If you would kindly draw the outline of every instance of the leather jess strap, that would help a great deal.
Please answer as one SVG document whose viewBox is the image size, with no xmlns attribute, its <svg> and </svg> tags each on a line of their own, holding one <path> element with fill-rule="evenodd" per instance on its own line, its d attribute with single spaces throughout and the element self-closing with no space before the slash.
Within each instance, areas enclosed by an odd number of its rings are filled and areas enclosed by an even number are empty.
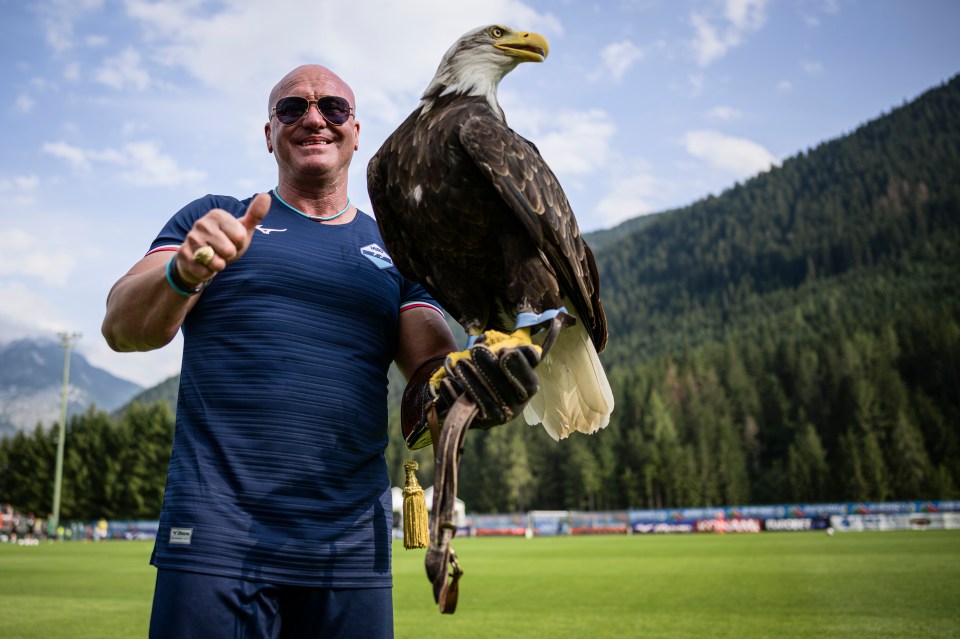
<svg viewBox="0 0 960 639">
<path fill-rule="evenodd" d="M 454 517 L 459 465 L 466 433 L 478 411 L 474 402 L 465 395 L 461 395 L 450 409 L 442 428 L 436 453 L 433 504 L 430 537 L 431 541 L 426 555 L 425 564 L 428 577 L 433 585 L 434 597 L 441 613 L 448 614 L 455 612 L 458 598 L 458 582 L 463 573 L 450 542 L 456 533 Z"/>
<path fill-rule="evenodd" d="M 466 394 L 462 394 L 452 405 L 444 421 L 438 437 L 434 435 L 433 442 L 439 442 L 436 448 L 434 488 L 430 534 L 430 542 L 425 561 L 427 575 L 433 586 L 434 598 L 442 614 L 454 614 L 457 605 L 459 590 L 459 581 L 463 573 L 451 542 L 457 531 L 454 517 L 459 467 L 466 434 L 478 412 L 477 406 Z M 547 324 L 545 337 L 542 346 L 541 361 L 547 354 L 563 328 L 576 322 L 571 316 L 562 313 Z M 431 423 L 432 430 L 436 430 L 435 414 Z"/>
</svg>

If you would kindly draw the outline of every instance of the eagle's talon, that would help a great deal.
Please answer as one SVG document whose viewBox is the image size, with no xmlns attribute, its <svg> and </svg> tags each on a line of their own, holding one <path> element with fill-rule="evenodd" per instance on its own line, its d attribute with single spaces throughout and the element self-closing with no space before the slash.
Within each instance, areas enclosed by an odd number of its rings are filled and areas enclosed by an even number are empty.
<svg viewBox="0 0 960 639">
<path fill-rule="evenodd" d="M 494 330 L 488 330 L 479 335 L 474 342 L 474 346 L 481 344 L 485 346 L 492 352 L 496 354 L 505 349 L 525 347 L 533 348 L 539 355 L 542 351 L 541 347 L 532 341 L 530 328 L 521 328 L 509 334 Z M 429 379 L 429 383 L 433 396 L 437 396 L 443 380 L 461 359 L 471 359 L 471 348 L 466 349 L 448 354 L 444 365 L 437 369 Z"/>
<path fill-rule="evenodd" d="M 485 343 L 492 352 L 497 353 L 503 349 L 525 347 L 531 347 L 540 352 L 540 347 L 532 341 L 530 328 L 526 327 L 518 329 L 512 333 L 508 334 L 491 330 L 484 333 Z"/>
<path fill-rule="evenodd" d="M 438 368 L 429 379 L 429 385 L 433 392 L 436 397 L 444 377 L 448 375 L 447 369 L 454 367 L 459 360 L 464 359 L 470 359 L 470 352 L 468 348 L 462 351 L 452 352 L 447 355 L 444 365 Z"/>
</svg>

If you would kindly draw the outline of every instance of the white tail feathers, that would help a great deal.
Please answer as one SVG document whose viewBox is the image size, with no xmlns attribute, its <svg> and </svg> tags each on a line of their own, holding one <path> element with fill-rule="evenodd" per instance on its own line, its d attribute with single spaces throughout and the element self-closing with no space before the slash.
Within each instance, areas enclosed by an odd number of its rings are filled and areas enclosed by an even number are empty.
<svg viewBox="0 0 960 639">
<path fill-rule="evenodd" d="M 553 439 L 559 441 L 575 431 L 587 434 L 591 434 L 608 425 L 614 406 L 613 394 L 595 348 L 582 321 L 578 321 L 576 325 L 562 330 L 555 344 L 536 368 L 542 387 L 522 412 L 528 424 L 541 424 Z"/>
</svg>

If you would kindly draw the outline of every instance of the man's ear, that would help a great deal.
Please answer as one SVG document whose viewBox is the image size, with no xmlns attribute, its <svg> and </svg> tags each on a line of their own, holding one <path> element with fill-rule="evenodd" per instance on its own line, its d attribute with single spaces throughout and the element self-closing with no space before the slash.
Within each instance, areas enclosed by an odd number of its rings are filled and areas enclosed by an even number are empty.
<svg viewBox="0 0 960 639">
<path fill-rule="evenodd" d="M 266 142 L 268 153 L 273 153 L 273 148 L 271 138 L 271 127 L 269 122 L 264 125 L 264 130 Z"/>
</svg>

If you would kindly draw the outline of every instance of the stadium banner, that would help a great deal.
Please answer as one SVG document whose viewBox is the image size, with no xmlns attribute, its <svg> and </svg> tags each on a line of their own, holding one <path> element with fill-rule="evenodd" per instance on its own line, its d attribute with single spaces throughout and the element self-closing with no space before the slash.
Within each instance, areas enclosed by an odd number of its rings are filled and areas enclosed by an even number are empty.
<svg viewBox="0 0 960 639">
<path fill-rule="evenodd" d="M 629 516 L 626 511 L 609 511 L 607 512 L 571 512 L 569 519 L 569 534 L 628 534 L 632 532 Z"/>
<path fill-rule="evenodd" d="M 888 514 L 892 515 L 899 514 L 905 514 L 917 512 L 938 512 L 939 508 L 932 503 L 904 502 L 861 502 L 853 505 L 847 513 L 853 515 Z"/>
<path fill-rule="evenodd" d="M 706 508 L 657 509 L 629 510 L 630 522 L 678 521 L 721 518 L 730 519 L 746 518 L 771 519 L 802 518 L 807 517 L 815 519 L 838 515 L 886 513 L 893 514 L 956 512 L 960 511 L 960 501 L 953 500 L 945 501 L 927 501 L 873 502 L 850 502 L 828 503 L 752 505 Z"/>
<path fill-rule="evenodd" d="M 696 521 L 696 532 L 701 533 L 760 533 L 762 529 L 762 523 L 760 519 L 753 518 L 739 519 L 707 519 Z"/>
<path fill-rule="evenodd" d="M 834 516 L 830 518 L 830 526 L 837 531 L 842 532 L 882 531 L 905 530 L 954 529 L 960 528 L 960 513 L 945 513 L 927 512 L 925 513 L 899 514 L 854 514 L 842 516 Z"/>
<path fill-rule="evenodd" d="M 458 524 L 457 536 L 550 536 L 574 534 L 649 534 L 703 532 L 742 532 L 810 530 L 830 529 L 839 531 L 960 529 L 960 500 L 931 500 L 925 501 L 870 502 L 762 505 L 593 512 L 571 511 L 531 511 L 524 513 L 497 515 L 473 515 Z M 108 522 L 106 539 L 154 540 L 159 526 L 158 520 L 115 520 Z M 99 521 L 67 521 L 62 524 L 61 541 L 88 541 L 94 539 Z M 402 529 L 395 525 L 394 537 L 402 538 Z"/>
<path fill-rule="evenodd" d="M 528 536 L 555 536 L 569 534 L 570 522 L 570 511 L 550 511 L 536 510 L 528 512 L 527 517 L 528 521 L 527 526 L 528 532 Z"/>
<path fill-rule="evenodd" d="M 159 525 L 159 520 L 113 520 L 108 522 L 107 527 L 107 538 L 112 539 L 137 540 L 155 540 L 158 533 Z"/>
<path fill-rule="evenodd" d="M 808 531 L 813 529 L 813 518 L 802 517 L 800 518 L 785 518 L 781 519 L 773 518 L 763 519 L 763 530 L 773 532 L 785 532 Z"/>
<path fill-rule="evenodd" d="M 631 521 L 631 528 L 633 533 L 638 534 L 660 534 L 691 533 L 696 532 L 696 520 L 673 520 L 671 521 Z"/>
<path fill-rule="evenodd" d="M 683 509 L 659 509 L 631 510 L 627 511 L 629 521 L 661 522 L 672 521 L 686 521 L 702 519 L 713 519 L 724 515 L 724 508 L 685 508 Z"/>
<path fill-rule="evenodd" d="M 508 515 L 475 515 L 469 518 L 470 535 L 475 536 L 523 536 L 527 534 L 527 516 L 523 514 L 510 514 Z"/>
</svg>

